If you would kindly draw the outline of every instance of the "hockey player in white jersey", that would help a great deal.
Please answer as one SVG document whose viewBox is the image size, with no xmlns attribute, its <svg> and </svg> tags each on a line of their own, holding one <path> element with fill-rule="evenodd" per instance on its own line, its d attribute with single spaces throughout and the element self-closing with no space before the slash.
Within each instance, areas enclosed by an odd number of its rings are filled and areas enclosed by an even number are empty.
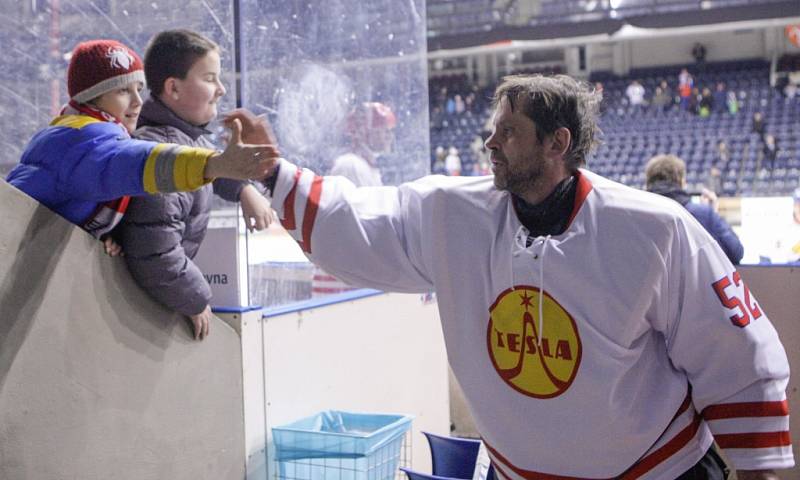
<svg viewBox="0 0 800 480">
<path fill-rule="evenodd" d="M 436 290 L 448 356 L 498 475 L 503 480 L 592 478 L 723 479 L 722 465 L 711 446 L 713 439 L 726 453 L 741 480 L 777 478 L 773 470 L 793 467 L 786 389 L 789 373 L 787 356 L 769 319 L 717 244 L 679 203 L 612 182 L 581 168 L 595 143 L 598 94 L 567 76 L 508 76 L 495 92 L 492 135 L 486 140 L 495 177 L 428 177 L 396 187 L 358 188 L 342 177 L 321 177 L 282 160 L 266 182 L 272 193 L 272 203 L 284 225 L 314 262 L 352 284 L 408 293 Z M 245 141 L 266 144 L 252 118 L 236 114 L 247 125 Z"/>
</svg>

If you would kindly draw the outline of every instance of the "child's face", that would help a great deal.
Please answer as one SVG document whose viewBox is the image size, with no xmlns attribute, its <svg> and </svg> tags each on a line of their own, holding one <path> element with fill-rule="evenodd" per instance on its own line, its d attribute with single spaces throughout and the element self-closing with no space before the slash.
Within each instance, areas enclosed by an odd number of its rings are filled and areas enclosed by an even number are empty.
<svg viewBox="0 0 800 480">
<path fill-rule="evenodd" d="M 173 111 L 181 118 L 194 125 L 205 125 L 216 117 L 218 100 L 225 94 L 226 90 L 220 79 L 221 71 L 220 55 L 217 51 L 212 50 L 195 62 L 188 72 L 185 79 L 175 79 L 175 92 L 169 103 Z"/>
<path fill-rule="evenodd" d="M 123 87 L 107 92 L 93 100 L 92 102 L 96 107 L 113 116 L 122 123 L 125 128 L 131 133 L 136 129 L 137 122 L 142 104 L 140 93 L 144 86 L 142 82 L 131 82 Z"/>
</svg>

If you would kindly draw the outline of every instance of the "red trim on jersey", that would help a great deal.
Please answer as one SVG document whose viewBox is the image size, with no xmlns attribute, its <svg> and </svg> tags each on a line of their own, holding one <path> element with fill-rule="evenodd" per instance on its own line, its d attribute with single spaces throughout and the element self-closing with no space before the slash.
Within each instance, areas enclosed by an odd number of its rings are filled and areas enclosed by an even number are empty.
<svg viewBox="0 0 800 480">
<path fill-rule="evenodd" d="M 696 413 L 691 423 L 669 441 L 658 449 L 638 462 L 620 478 L 626 480 L 639 478 L 662 462 L 670 457 L 679 451 L 689 443 L 696 435 L 701 422 L 701 417 Z"/>
<path fill-rule="evenodd" d="M 751 433 L 729 434 L 718 434 L 714 436 L 717 443 L 722 449 L 753 448 L 766 448 L 787 446 L 791 446 L 791 439 L 788 431 L 781 431 L 777 432 L 763 432 Z"/>
<path fill-rule="evenodd" d="M 696 412 L 692 422 L 662 446 L 640 460 L 620 476 L 611 478 L 617 478 L 625 480 L 630 480 L 639 478 L 686 446 L 696 435 L 702 420 Z M 503 467 L 506 467 L 518 475 L 528 480 L 581 480 L 581 477 L 573 477 L 556 475 L 522 469 L 513 465 L 504 457 L 484 440 L 487 450 L 493 455 L 495 468 L 506 477 L 510 476 L 504 472 Z M 673 421 L 688 409 L 691 403 L 688 393 L 686 398 L 673 418 Z"/>
<path fill-rule="evenodd" d="M 591 183 L 579 170 L 576 174 L 577 183 L 574 206 L 567 223 L 568 228 L 578 213 L 586 198 L 593 188 Z"/>
<path fill-rule="evenodd" d="M 731 403 L 726 404 L 712 405 L 703 410 L 702 415 L 706 420 L 753 417 L 774 417 L 787 416 L 789 413 L 787 400 L 782 401 Z"/>
<path fill-rule="evenodd" d="M 692 403 L 691 402 L 691 387 L 689 387 L 685 398 L 681 405 L 672 419 L 670 423 L 672 423 L 675 419 L 686 411 Z"/>
<path fill-rule="evenodd" d="M 286 230 L 294 230 L 296 227 L 295 215 L 294 208 L 296 192 L 302 172 L 299 167 L 295 173 L 294 184 L 286 198 L 283 205 L 284 219 L 280 221 Z"/>
<path fill-rule="evenodd" d="M 311 253 L 311 236 L 316 215 L 319 207 L 319 203 L 322 191 L 322 185 L 323 177 L 319 176 L 315 176 L 312 182 L 310 189 L 304 214 L 302 230 L 302 236 L 303 240 L 299 243 L 304 252 Z"/>
</svg>

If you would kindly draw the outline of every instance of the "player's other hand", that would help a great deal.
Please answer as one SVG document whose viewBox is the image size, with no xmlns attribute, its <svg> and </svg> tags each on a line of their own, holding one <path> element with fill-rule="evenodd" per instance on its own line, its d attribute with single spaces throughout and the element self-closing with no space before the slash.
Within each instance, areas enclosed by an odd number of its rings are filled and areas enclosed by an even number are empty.
<svg viewBox="0 0 800 480">
<path fill-rule="evenodd" d="M 256 180 L 262 179 L 275 167 L 280 154 L 274 145 L 264 144 L 245 144 L 242 140 L 242 128 L 239 120 L 235 119 L 230 122 L 231 132 L 231 139 L 224 152 L 211 155 L 208 159 L 205 168 L 204 175 L 206 179 L 213 179 L 219 177 L 243 180 L 252 179 Z"/>
<path fill-rule="evenodd" d="M 223 115 L 223 123 L 230 128 L 232 123 L 237 119 L 241 123 L 242 129 L 242 140 L 247 143 L 256 144 L 269 144 L 277 147 L 277 140 L 271 127 L 265 115 L 256 115 L 247 109 L 241 108 L 237 108 Z"/>
</svg>

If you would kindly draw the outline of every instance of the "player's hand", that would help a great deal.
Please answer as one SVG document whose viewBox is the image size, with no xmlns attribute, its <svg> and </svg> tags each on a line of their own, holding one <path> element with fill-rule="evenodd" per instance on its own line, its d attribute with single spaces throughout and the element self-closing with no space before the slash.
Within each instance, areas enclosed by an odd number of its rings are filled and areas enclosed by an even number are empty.
<svg viewBox="0 0 800 480">
<path fill-rule="evenodd" d="M 280 154 L 274 145 L 260 144 L 252 145 L 242 143 L 242 131 L 241 124 L 237 118 L 230 122 L 231 134 L 230 142 L 224 152 L 213 154 L 207 161 L 204 173 L 206 179 L 221 177 L 242 180 L 252 179 L 256 180 L 264 178 L 276 165 Z"/>
<path fill-rule="evenodd" d="M 193 325 L 194 335 L 195 340 L 202 340 L 209 335 L 209 326 L 211 318 L 213 315 L 209 306 L 207 305 L 204 310 L 200 313 L 189 317 Z"/>
<path fill-rule="evenodd" d="M 223 123 L 230 128 L 234 120 L 240 120 L 242 128 L 242 138 L 244 142 L 255 144 L 271 144 L 277 147 L 277 140 L 269 123 L 264 115 L 256 115 L 244 108 L 239 108 L 226 113 L 223 117 Z"/>
<path fill-rule="evenodd" d="M 275 219 L 274 215 L 269 202 L 253 185 L 247 185 L 241 190 L 239 198 L 245 223 L 249 232 L 265 230 Z"/>
<path fill-rule="evenodd" d="M 122 247 L 118 244 L 109 236 L 102 240 L 103 246 L 104 244 L 105 253 L 111 257 L 121 256 L 125 255 L 124 254 Z"/>
</svg>

